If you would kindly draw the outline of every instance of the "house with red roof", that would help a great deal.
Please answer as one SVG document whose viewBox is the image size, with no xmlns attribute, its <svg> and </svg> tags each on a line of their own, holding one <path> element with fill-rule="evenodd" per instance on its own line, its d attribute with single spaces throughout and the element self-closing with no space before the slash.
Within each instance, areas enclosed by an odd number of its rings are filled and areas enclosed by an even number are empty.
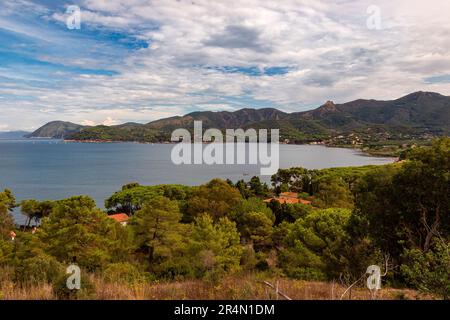
<svg viewBox="0 0 450 320">
<path fill-rule="evenodd" d="M 108 217 L 118 222 L 123 226 L 126 226 L 128 222 L 129 218 L 129 216 L 127 214 L 123 213 L 118 213 L 116 214 L 108 215 Z"/>
</svg>

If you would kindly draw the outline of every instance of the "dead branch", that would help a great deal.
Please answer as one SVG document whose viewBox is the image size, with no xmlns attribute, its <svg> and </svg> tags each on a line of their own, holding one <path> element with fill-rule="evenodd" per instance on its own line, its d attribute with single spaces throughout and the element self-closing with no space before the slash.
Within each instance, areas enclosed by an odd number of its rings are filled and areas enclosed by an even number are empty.
<svg viewBox="0 0 450 320">
<path fill-rule="evenodd" d="M 354 286 L 365 277 L 365 272 L 360 278 L 353 283 L 346 289 L 342 295 L 341 294 L 340 300 L 342 300 L 346 293 Z"/>
<path fill-rule="evenodd" d="M 267 281 L 262 281 L 262 283 L 263 283 L 276 291 L 277 295 L 277 299 L 278 298 L 278 294 L 288 300 L 292 300 L 292 299 L 282 292 L 280 291 L 279 290 L 278 286 L 274 286 L 274 285 Z"/>
</svg>

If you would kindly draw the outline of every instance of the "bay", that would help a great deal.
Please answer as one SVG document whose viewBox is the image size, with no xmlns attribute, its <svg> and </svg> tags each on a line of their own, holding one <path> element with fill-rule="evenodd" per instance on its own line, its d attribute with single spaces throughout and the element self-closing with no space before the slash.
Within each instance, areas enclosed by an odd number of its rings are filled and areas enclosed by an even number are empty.
<svg viewBox="0 0 450 320">
<path fill-rule="evenodd" d="M 247 180 L 260 173 L 260 167 L 256 165 L 174 165 L 170 156 L 173 145 L 169 144 L 107 143 L 85 143 L 67 142 L 60 140 L 31 139 L 21 140 L 0 140 L 0 189 L 8 188 L 12 190 L 18 201 L 25 199 L 52 200 L 60 199 L 75 195 L 90 195 L 101 209 L 104 205 L 104 200 L 126 183 L 137 182 L 143 185 L 170 184 L 199 185 L 215 178 L 230 179 L 234 181 L 241 179 Z M 280 168 L 301 167 L 312 169 L 319 169 L 331 167 L 356 166 L 374 164 L 378 165 L 393 162 L 394 158 L 369 157 L 353 149 L 333 148 L 317 145 L 282 145 L 280 147 Z M 23 217 L 15 211 L 15 218 L 18 223 L 23 222 Z M 261 176 L 262 181 L 270 182 L 270 176 Z"/>
</svg>

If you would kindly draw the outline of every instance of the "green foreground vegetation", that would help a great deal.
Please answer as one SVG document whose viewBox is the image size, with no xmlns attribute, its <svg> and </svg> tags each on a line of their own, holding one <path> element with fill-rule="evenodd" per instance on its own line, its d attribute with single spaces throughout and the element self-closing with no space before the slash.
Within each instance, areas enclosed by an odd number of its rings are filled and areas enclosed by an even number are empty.
<svg viewBox="0 0 450 320">
<path fill-rule="evenodd" d="M 49 284 L 59 299 L 92 297 L 94 284 L 90 275 L 95 275 L 107 283 L 137 284 L 162 281 L 201 280 L 213 283 L 232 275 L 256 274 L 264 276 L 320 281 L 338 281 L 349 284 L 361 278 L 369 265 L 375 264 L 388 271 L 382 282 L 392 287 L 412 288 L 446 299 L 450 297 L 450 137 L 434 140 L 433 146 L 412 148 L 403 154 L 404 161 L 390 165 L 307 170 L 302 168 L 282 169 L 272 177 L 272 185 L 268 186 L 255 177 L 248 181 L 231 182 L 215 179 L 204 185 L 193 187 L 174 185 L 142 186 L 136 183 L 128 184 L 105 201 L 107 213 L 97 208 L 94 201 L 86 196 L 77 196 L 57 201 L 24 200 L 17 204 L 12 193 L 7 190 L 0 193 L 0 268 L 17 286 Z M 65 267 L 75 262 L 82 270 L 82 289 L 74 292 L 67 289 Z M 287 191 L 296 192 L 301 199 L 310 200 L 311 204 L 281 204 L 275 201 L 267 203 L 262 200 Z M 10 213 L 17 205 L 28 218 L 26 225 L 17 229 Z M 124 227 L 106 214 L 125 213 L 131 217 Z M 31 225 L 39 225 L 32 232 Z M 12 239 L 11 230 L 17 235 Z"/>
</svg>

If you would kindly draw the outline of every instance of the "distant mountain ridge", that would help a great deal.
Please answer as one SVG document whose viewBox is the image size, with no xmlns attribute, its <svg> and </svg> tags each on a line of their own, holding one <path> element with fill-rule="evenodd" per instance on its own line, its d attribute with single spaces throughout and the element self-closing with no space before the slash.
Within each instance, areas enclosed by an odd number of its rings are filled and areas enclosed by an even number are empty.
<svg viewBox="0 0 450 320">
<path fill-rule="evenodd" d="M 29 137 L 63 137 L 67 139 L 86 140 L 100 140 L 154 142 L 169 141 L 172 130 L 180 128 L 192 129 L 194 121 L 199 120 L 203 121 L 203 128 L 216 128 L 220 129 L 233 128 L 279 128 L 282 138 L 294 141 L 305 141 L 325 138 L 333 134 L 365 130 L 373 130 L 383 132 L 401 132 L 407 134 L 421 134 L 448 135 L 450 131 L 450 97 L 431 92 L 416 92 L 394 100 L 382 101 L 361 99 L 341 104 L 336 104 L 330 101 L 315 109 L 301 112 L 288 113 L 272 108 L 257 109 L 245 108 L 233 112 L 225 111 L 215 112 L 209 111 L 193 112 L 186 115 L 167 118 L 154 121 L 145 124 L 129 123 L 113 126 L 99 126 L 87 127 L 65 122 L 51 122 L 32 133 Z"/>
<path fill-rule="evenodd" d="M 31 133 L 26 131 L 22 131 L 18 130 L 20 131 L 1 131 L 0 134 L 0 139 L 19 139 L 23 138 L 27 135 Z"/>
<path fill-rule="evenodd" d="M 271 120 L 275 121 L 289 118 L 289 114 L 273 108 L 254 109 L 248 108 L 244 108 L 233 112 L 225 111 L 216 112 L 210 111 L 203 111 L 193 112 L 181 117 L 173 117 L 154 121 L 147 124 L 149 128 L 161 130 L 172 130 L 186 125 L 188 126 L 192 125 L 193 121 L 202 121 L 205 128 L 216 128 L 220 129 L 227 128 L 238 128 L 247 126 L 248 124 L 262 121 Z"/>
<path fill-rule="evenodd" d="M 28 138 L 48 138 L 63 139 L 71 135 L 78 132 L 87 127 L 88 126 L 84 126 L 70 122 L 58 121 L 53 121 L 48 123 L 31 133 L 25 136 Z"/>
</svg>

